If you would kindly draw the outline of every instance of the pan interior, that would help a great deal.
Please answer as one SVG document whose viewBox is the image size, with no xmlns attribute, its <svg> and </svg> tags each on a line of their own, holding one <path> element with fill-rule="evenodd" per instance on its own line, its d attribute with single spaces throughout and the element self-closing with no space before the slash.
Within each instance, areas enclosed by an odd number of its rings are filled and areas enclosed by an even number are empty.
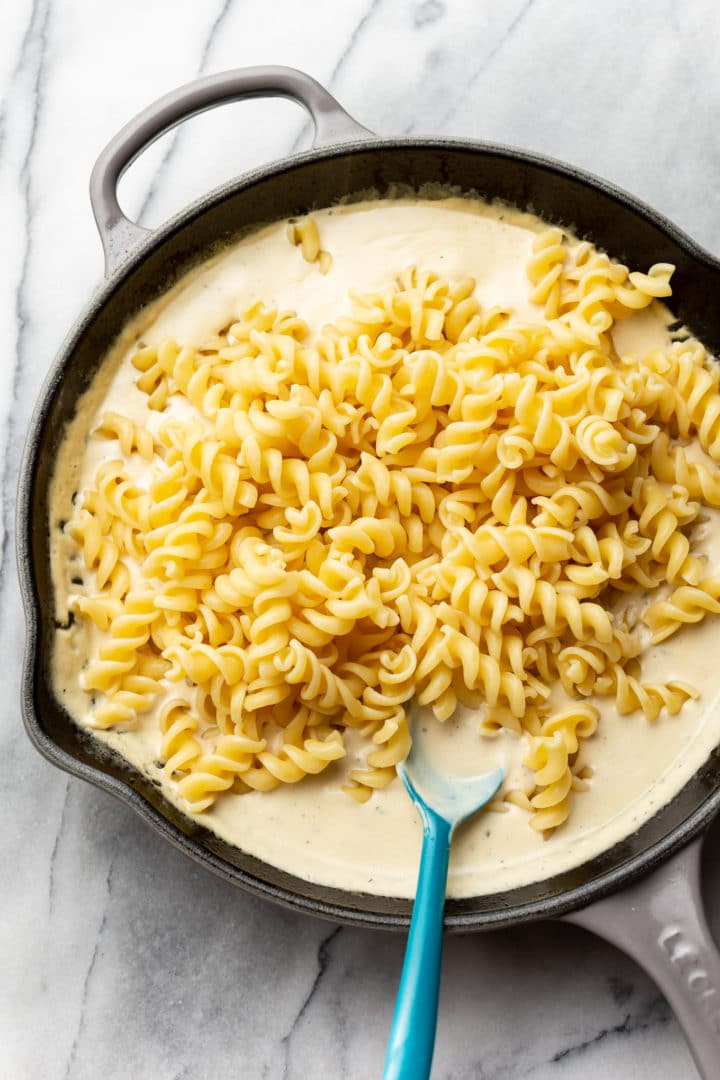
<svg viewBox="0 0 720 1080">
<path fill-rule="evenodd" d="M 566 227 L 622 261 L 641 267 L 666 261 L 676 264 L 673 307 L 679 319 L 713 350 L 720 350 L 720 307 L 713 303 L 720 278 L 717 268 L 675 231 L 643 208 L 632 206 L 611 190 L 551 164 L 504 151 L 438 142 L 341 149 L 272 168 L 213 194 L 156 235 L 144 257 L 134 261 L 86 312 L 50 376 L 28 445 L 21 483 L 18 537 L 22 577 L 29 569 L 37 630 L 28 660 L 24 707 L 28 729 L 41 750 L 56 763 L 110 789 L 133 804 L 193 856 L 230 879 L 288 902 L 342 919 L 391 925 L 406 921 L 408 901 L 348 893 L 309 883 L 250 857 L 184 817 L 151 783 L 75 725 L 56 701 L 51 688 L 50 661 L 54 625 L 47 528 L 49 481 L 64 428 L 109 346 L 126 322 L 152 299 L 169 289 L 190 267 L 259 224 L 302 214 L 352 195 L 393 193 L 399 185 L 412 189 L 435 184 L 488 199 L 497 198 Z M 514 918 L 556 914 L 587 900 L 652 864 L 702 826 L 720 801 L 720 760 L 714 754 L 684 789 L 637 832 L 592 861 L 556 877 L 505 893 L 449 902 L 447 911 L 450 924 L 472 927 L 502 923 Z"/>
</svg>

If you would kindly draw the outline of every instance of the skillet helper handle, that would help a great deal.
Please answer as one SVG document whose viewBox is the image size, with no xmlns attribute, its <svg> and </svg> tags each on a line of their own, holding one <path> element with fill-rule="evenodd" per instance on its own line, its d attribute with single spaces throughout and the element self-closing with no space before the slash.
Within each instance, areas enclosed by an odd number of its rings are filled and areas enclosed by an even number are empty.
<svg viewBox="0 0 720 1080">
<path fill-rule="evenodd" d="M 654 979 L 672 1007 L 685 1035 L 701 1076 L 706 1080 L 716 1080 L 720 1075 L 720 954 L 709 930 L 703 911 L 700 887 L 700 860 L 702 837 L 683 849 L 668 862 L 633 886 L 563 918 L 592 931 L 620 948 L 635 959 Z"/>
<path fill-rule="evenodd" d="M 137 157 L 158 138 L 184 120 L 223 103 L 259 97 L 282 97 L 292 99 L 304 107 L 311 117 L 315 128 L 313 148 L 345 141 L 355 141 L 372 137 L 372 133 L 356 122 L 324 87 L 308 75 L 293 68 L 277 66 L 258 66 L 232 70 L 204 77 L 170 92 L 157 100 L 126 124 L 102 151 L 91 174 L 90 193 L 92 208 L 104 250 L 106 276 L 110 275 L 137 245 L 149 236 L 151 232 L 128 219 L 118 204 L 117 185 L 122 175 Z"/>
<path fill-rule="evenodd" d="M 436 1031 L 443 938 L 443 920 L 452 827 L 444 819 L 427 808 L 422 808 L 423 824 L 423 840 L 417 887 L 405 956 L 387 1050 L 383 1080 L 426 1080 L 430 1076 Z"/>
</svg>

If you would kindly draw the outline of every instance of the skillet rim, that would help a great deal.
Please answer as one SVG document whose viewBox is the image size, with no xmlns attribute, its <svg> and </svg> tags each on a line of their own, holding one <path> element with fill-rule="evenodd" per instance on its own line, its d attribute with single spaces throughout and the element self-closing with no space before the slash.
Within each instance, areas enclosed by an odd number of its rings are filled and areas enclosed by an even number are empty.
<svg viewBox="0 0 720 1080">
<path fill-rule="evenodd" d="M 89 765 L 59 746 L 43 729 L 36 704 L 35 685 L 40 676 L 39 620 L 42 600 L 35 579 L 32 548 L 32 504 L 42 435 L 52 404 L 74 350 L 99 312 L 110 302 L 116 289 L 134 273 L 147 257 L 202 214 L 245 189 L 311 162 L 329 162 L 348 155 L 398 149 L 467 151 L 521 165 L 528 164 L 571 181 L 596 194 L 605 195 L 654 227 L 686 253 L 694 262 L 720 276 L 720 261 L 690 238 L 669 219 L 623 189 L 586 171 L 537 153 L 495 143 L 451 137 L 374 137 L 315 148 L 262 166 L 213 188 L 140 240 L 95 291 L 66 336 L 46 376 L 31 415 L 20 464 L 15 522 L 16 559 L 26 624 L 21 690 L 23 724 L 32 743 L 50 763 L 118 797 L 174 846 L 230 883 L 294 910 L 349 925 L 404 930 L 409 924 L 411 901 L 406 901 L 404 914 L 362 910 L 364 895 L 313 885 L 318 891 L 351 898 L 356 905 L 304 895 L 260 878 L 226 861 L 196 838 L 186 835 L 126 782 L 96 766 Z M 708 826 L 720 808 L 720 782 L 693 812 L 666 834 L 614 868 L 553 896 L 483 912 L 453 911 L 453 900 L 447 902 L 445 928 L 464 932 L 495 928 L 543 918 L 557 918 L 622 888 L 668 859 Z M 590 867 L 612 848 L 581 865 Z M 697 773 L 683 786 L 682 792 L 696 779 Z M 292 881 L 303 881 L 294 875 L 284 875 Z"/>
</svg>

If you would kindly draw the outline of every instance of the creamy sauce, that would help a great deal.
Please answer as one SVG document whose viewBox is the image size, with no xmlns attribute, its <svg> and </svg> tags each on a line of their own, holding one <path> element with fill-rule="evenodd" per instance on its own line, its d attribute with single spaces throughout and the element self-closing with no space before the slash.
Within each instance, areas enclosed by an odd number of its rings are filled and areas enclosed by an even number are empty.
<svg viewBox="0 0 720 1080">
<path fill-rule="evenodd" d="M 451 277 L 473 275 L 482 307 L 510 307 L 520 318 L 540 321 L 543 313 L 529 302 L 525 272 L 534 233 L 545 226 L 534 217 L 504 208 L 454 199 L 429 202 L 402 200 L 336 208 L 315 213 L 323 247 L 333 255 L 332 269 L 324 276 L 288 243 L 283 222 L 267 227 L 205 263 L 130 325 L 109 355 L 101 373 L 81 402 L 59 455 L 52 507 L 53 567 L 58 621 L 67 620 L 67 596 L 78 588 L 71 579 L 83 573 L 81 557 L 57 525 L 72 514 L 71 493 L 91 485 L 99 461 L 119 455 L 116 441 L 89 438 L 83 456 L 78 452 L 103 411 L 113 409 L 154 429 L 167 415 L 152 413 L 134 383 L 138 374 L 129 362 L 138 340 L 152 345 L 169 336 L 185 344 L 201 344 L 258 297 L 298 311 L 314 331 L 349 309 L 348 291 L 378 288 L 413 263 Z M 482 895 L 544 879 L 582 863 L 633 832 L 679 791 L 720 742 L 720 681 L 707 662 L 716 642 L 718 623 L 711 618 L 649 650 L 643 660 L 643 682 L 682 678 L 702 693 L 673 718 L 663 713 L 652 725 L 640 714 L 620 717 L 609 699 L 592 699 L 602 713 L 597 733 L 581 749 L 581 761 L 595 769 L 587 791 L 573 796 L 569 822 L 546 840 L 529 827 L 527 812 L 510 805 L 505 813 L 485 812 L 458 832 L 451 858 L 448 891 L 454 897 Z M 305 879 L 341 888 L 391 896 L 414 895 L 421 832 L 415 811 L 399 780 L 360 806 L 340 791 L 346 771 L 364 761 L 368 743 L 347 732 L 348 757 L 318 776 L 268 792 L 226 797 L 195 819 L 245 851 Z M 424 715 L 420 733 L 434 759 L 451 772 L 468 774 L 503 765 L 512 787 L 526 779 L 526 738 L 506 732 L 491 740 L 478 736 L 478 717 L 462 710 L 444 724 Z M 80 687 L 79 672 L 100 639 L 96 628 L 84 620 L 57 634 L 53 675 L 58 697 L 76 721 L 87 728 L 89 700 Z M 160 785 L 170 801 L 181 804 L 157 762 L 159 744 L 156 710 L 140 717 L 137 730 L 92 732 Z M 658 305 L 625 320 L 612 332 L 618 352 L 640 352 L 667 342 L 668 311 Z M 709 510 L 697 545 L 709 558 L 708 573 L 720 573 L 720 513 Z M 177 683 L 168 688 L 177 697 Z"/>
</svg>

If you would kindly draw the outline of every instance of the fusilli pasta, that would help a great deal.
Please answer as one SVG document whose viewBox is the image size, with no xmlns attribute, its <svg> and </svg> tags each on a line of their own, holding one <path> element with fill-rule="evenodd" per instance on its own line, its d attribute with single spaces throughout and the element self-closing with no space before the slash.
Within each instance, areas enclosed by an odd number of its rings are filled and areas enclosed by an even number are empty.
<svg viewBox="0 0 720 1080">
<path fill-rule="evenodd" d="M 691 541 L 704 504 L 720 504 L 720 375 L 696 340 L 677 341 L 646 356 L 617 355 L 610 332 L 616 320 L 670 294 L 671 265 L 657 264 L 645 274 L 630 272 L 587 244 L 570 244 L 558 228 L 538 235 L 527 271 L 538 321 L 522 321 L 503 308 L 481 309 L 471 279 L 448 280 L 415 266 L 373 293 L 352 295 L 353 309 L 313 337 L 298 315 L 258 302 L 199 348 L 167 342 L 135 351 L 136 385 L 161 420 L 154 435 L 115 411 L 103 414 L 95 437 L 117 442 L 67 527 L 81 552 L 93 586 L 71 598 L 74 613 L 95 623 L 103 639 L 83 674 L 96 726 L 130 725 L 161 698 L 159 751 L 165 770 L 191 811 L 200 812 L 225 792 L 267 791 L 321 772 L 345 755 L 344 731 L 352 727 L 369 741 L 366 763 L 348 770 L 346 791 L 361 803 L 392 780 L 411 743 L 404 706 L 413 698 L 444 720 L 462 703 L 482 706 L 481 737 L 510 730 L 527 738 L 528 783 L 503 791 L 493 807 L 523 806 L 534 829 L 547 833 L 566 821 L 573 791 L 584 790 L 593 774 L 579 753 L 600 719 L 590 695 L 614 699 L 619 712 L 676 713 L 695 691 L 684 683 L 642 684 L 643 623 L 656 642 L 720 609 L 720 579 L 708 577 Z M 324 274 L 331 268 L 314 220 L 308 218 L 288 225 L 288 237 Z M 645 589 L 649 597 L 631 625 L 622 621 L 620 599 Z M 691 463 L 684 447 L 696 438 L 708 461 Z M 193 702 L 172 689 L 191 686 Z"/>
</svg>

